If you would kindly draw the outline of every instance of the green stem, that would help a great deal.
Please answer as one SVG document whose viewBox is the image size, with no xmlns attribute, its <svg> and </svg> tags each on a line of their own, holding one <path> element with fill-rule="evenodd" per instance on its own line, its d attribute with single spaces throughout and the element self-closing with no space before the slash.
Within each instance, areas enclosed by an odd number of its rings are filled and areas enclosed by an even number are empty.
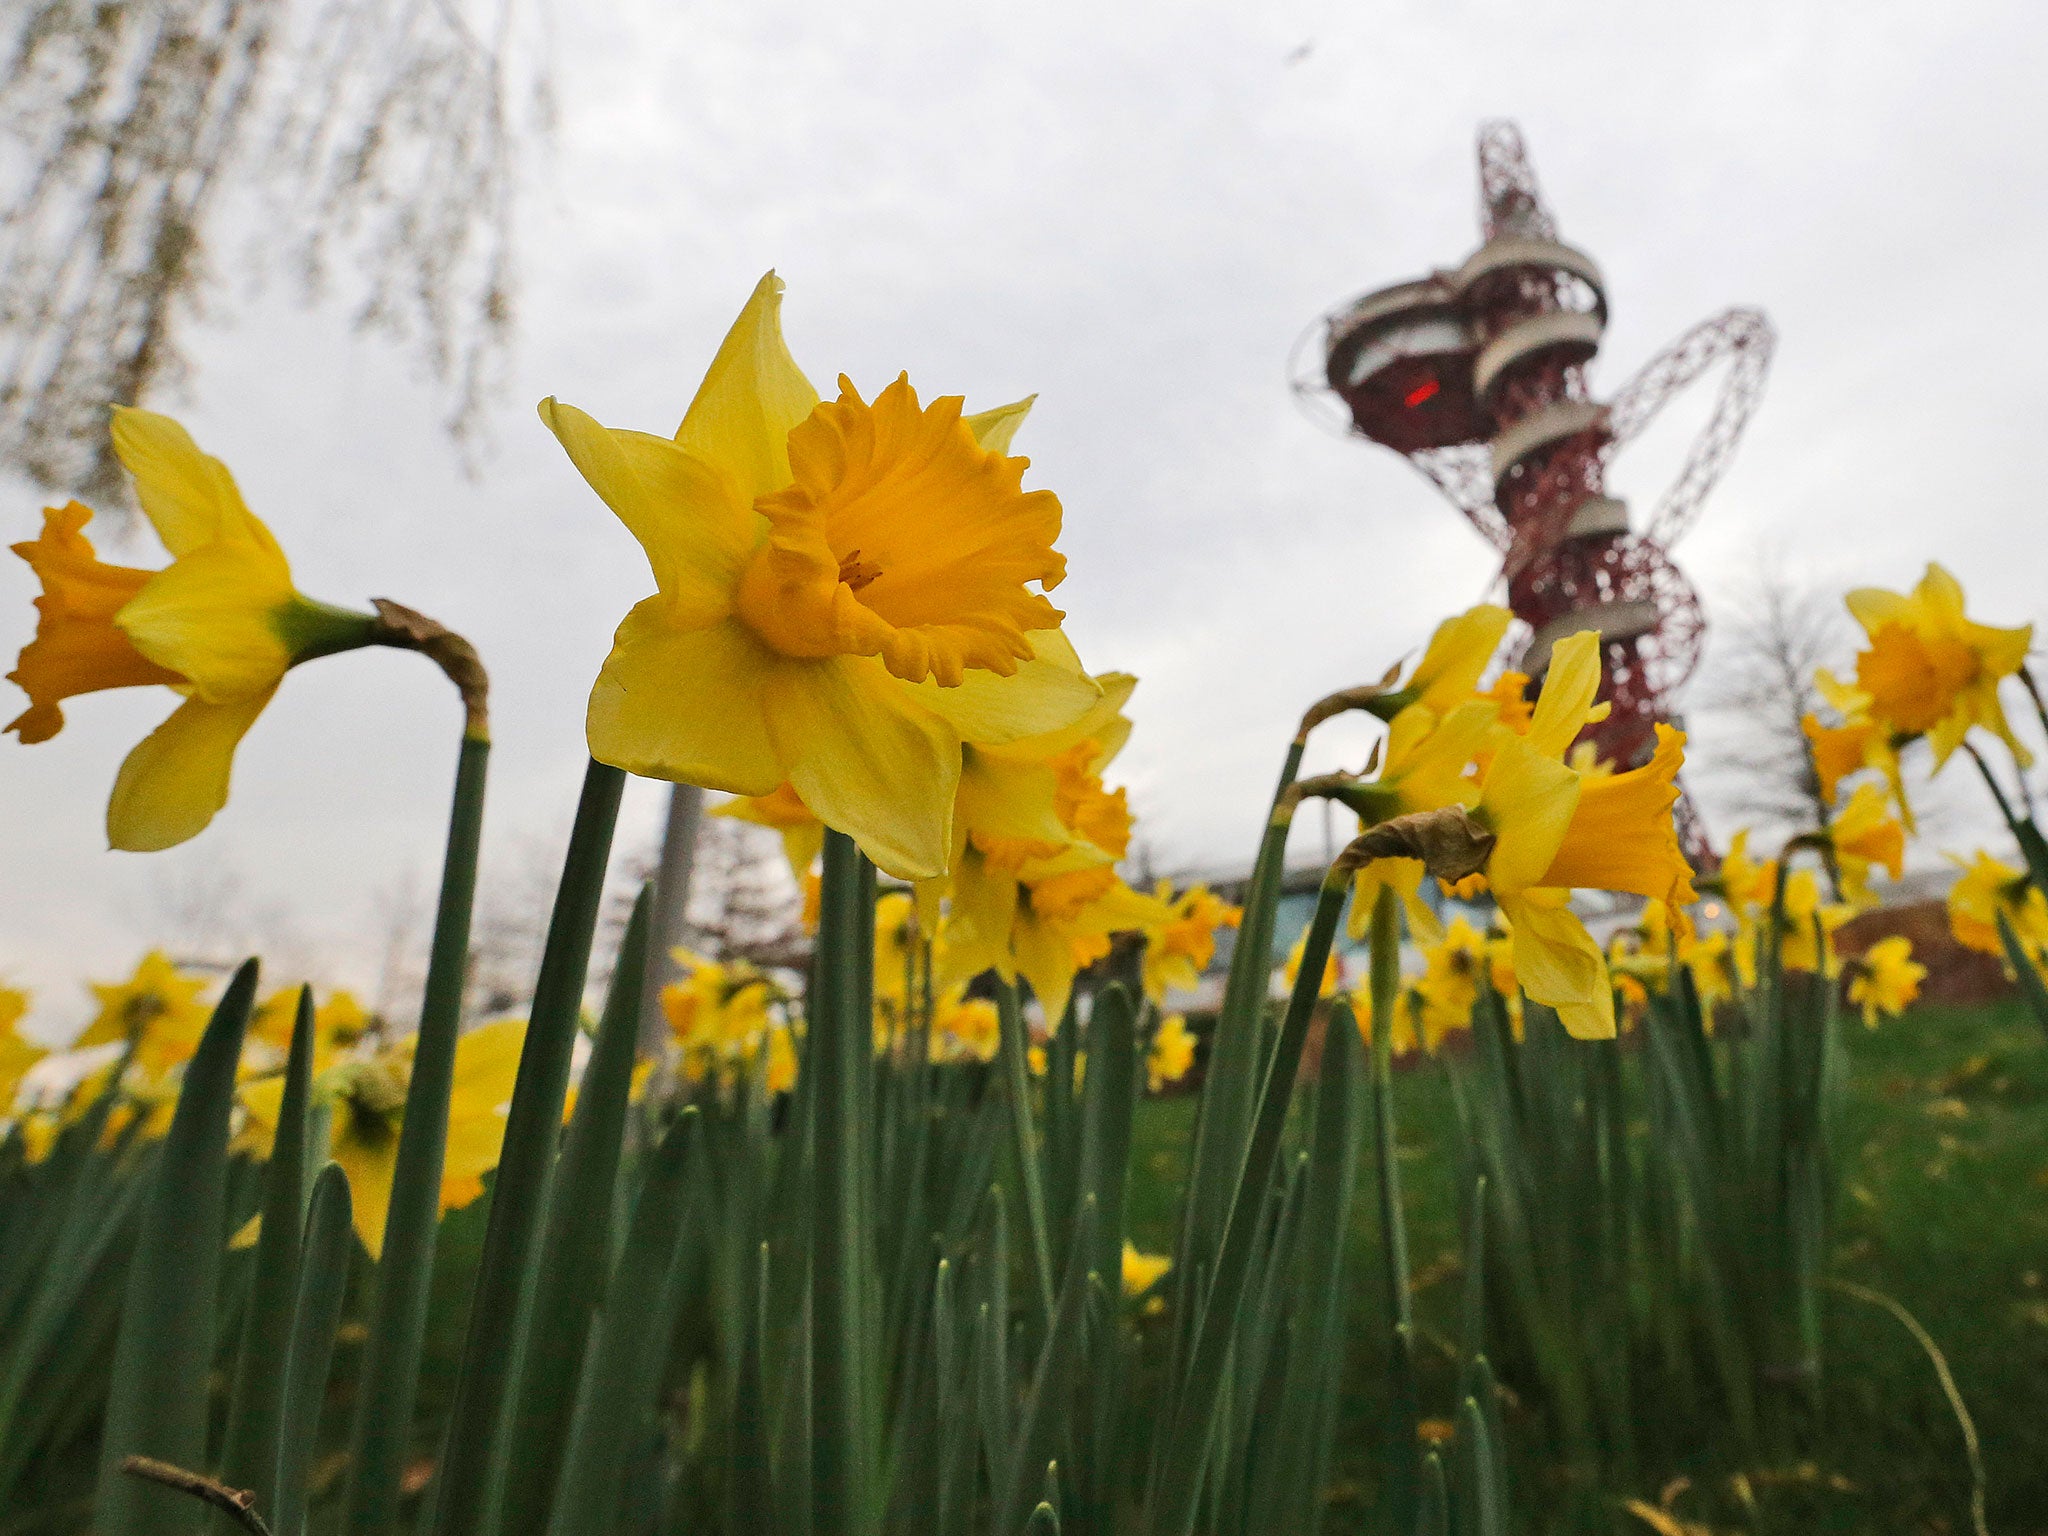
<svg viewBox="0 0 2048 1536">
<path fill-rule="evenodd" d="M 1973 761 L 2009 827 L 2017 833 L 2019 820 L 1989 765 L 1974 743 L 1966 740 L 1961 744 Z"/>
<path fill-rule="evenodd" d="M 401 1480 L 407 1459 L 432 1274 L 456 1041 L 461 1021 L 489 752 L 489 740 L 465 732 L 458 761 L 440 894 L 405 1115 L 401 1127 L 381 1256 L 372 1285 L 351 1447 L 343 1529 L 350 1536 L 386 1536 L 397 1529 Z"/>
<path fill-rule="evenodd" d="M 1020 1179 L 1032 1245 L 1042 1326 L 1050 1327 L 1055 1305 L 1055 1288 L 1039 1158 L 1034 1143 L 1023 1020 L 1015 983 L 999 981 L 997 987 L 1000 1047 L 1014 1154 Z"/>
<path fill-rule="evenodd" d="M 876 1444 L 869 1408 L 875 1392 L 865 1279 L 876 1263 L 864 1177 L 871 1129 L 862 1082 L 872 1056 L 873 879 L 871 868 L 847 835 L 828 830 L 824 850 L 815 999 L 810 1014 L 805 1069 L 815 1075 L 811 1282 L 812 1368 L 811 1496 L 815 1536 L 872 1536 L 877 1529 Z"/>
<path fill-rule="evenodd" d="M 434 1506 L 435 1536 L 474 1536 L 496 1520 L 508 1404 L 516 1392 L 537 1276 L 535 1258 L 546 1217 L 574 1043 L 577 1038 L 591 946 L 603 896 L 612 837 L 626 775 L 593 759 L 588 765 L 555 902 L 508 1115 Z"/>
<path fill-rule="evenodd" d="M 1402 1211 L 1391 1078 L 1391 1044 L 1399 992 L 1400 936 L 1398 903 L 1392 888 L 1382 885 L 1370 922 L 1370 984 L 1374 1016 L 1372 1075 L 1375 1129 L 1380 1175 L 1380 1215 L 1388 1296 L 1388 1315 L 1395 1326 L 1413 1326 L 1406 1233 Z"/>
</svg>

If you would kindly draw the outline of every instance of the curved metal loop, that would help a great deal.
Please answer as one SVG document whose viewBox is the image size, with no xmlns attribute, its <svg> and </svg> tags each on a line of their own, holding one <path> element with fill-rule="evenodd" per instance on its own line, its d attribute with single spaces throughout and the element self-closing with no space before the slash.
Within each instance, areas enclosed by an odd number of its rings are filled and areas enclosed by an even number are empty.
<svg viewBox="0 0 2048 1536">
<path fill-rule="evenodd" d="M 1689 530 L 1707 494 L 1725 471 L 1759 399 L 1775 346 L 1775 331 L 1760 311 L 1738 307 L 1702 322 L 1645 364 L 1614 396 L 1609 406 L 1607 460 L 1648 425 L 1667 404 L 1711 367 L 1726 358 L 1731 364 L 1708 422 L 1696 438 L 1679 473 L 1663 495 L 1644 528 L 1645 537 L 1667 547 Z"/>
</svg>

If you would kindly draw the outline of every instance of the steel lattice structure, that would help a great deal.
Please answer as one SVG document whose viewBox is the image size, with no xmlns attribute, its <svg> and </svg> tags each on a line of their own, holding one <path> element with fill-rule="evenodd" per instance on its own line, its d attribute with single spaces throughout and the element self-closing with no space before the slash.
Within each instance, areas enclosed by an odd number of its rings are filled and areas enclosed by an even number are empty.
<svg viewBox="0 0 2048 1536">
<path fill-rule="evenodd" d="M 1725 469 L 1760 395 L 1775 339 L 1766 318 L 1754 309 L 1733 309 L 1700 324 L 1645 365 L 1607 404 L 1594 399 L 1586 376 L 1608 319 L 1605 280 L 1592 257 L 1560 241 L 1516 126 L 1499 120 L 1480 127 L 1478 149 L 1483 244 L 1460 266 L 1369 293 L 1325 318 L 1320 377 L 1299 387 L 1330 391 L 1344 404 L 1352 431 L 1401 452 L 1501 551 L 1508 604 L 1529 630 L 1520 669 L 1540 677 L 1556 639 L 1589 627 L 1602 634 L 1610 715 L 1591 732 L 1601 756 L 1623 768 L 1645 761 L 1654 745 L 1654 726 L 1698 661 L 1705 628 L 1696 592 L 1667 554 Z M 1604 487 L 1607 464 L 1676 395 L 1722 361 L 1729 365 L 1710 419 L 1645 525 L 1632 527 L 1627 507 Z"/>
</svg>

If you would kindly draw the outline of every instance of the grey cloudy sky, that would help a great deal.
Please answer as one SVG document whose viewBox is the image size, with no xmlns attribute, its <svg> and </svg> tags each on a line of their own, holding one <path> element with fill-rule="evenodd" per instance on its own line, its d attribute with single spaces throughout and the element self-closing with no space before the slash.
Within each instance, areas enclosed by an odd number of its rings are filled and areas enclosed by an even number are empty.
<svg viewBox="0 0 2048 1536">
<path fill-rule="evenodd" d="M 1285 739 L 1306 700 L 1377 672 L 1487 587 L 1491 552 L 1404 464 L 1310 422 L 1285 390 L 1288 350 L 1317 315 L 1355 292 L 1458 260 L 1476 241 L 1472 132 L 1489 115 L 1520 120 L 1563 234 L 1603 263 L 1614 315 L 1596 381 L 1609 390 L 1690 322 L 1737 301 L 1767 308 L 1782 338 L 1769 392 L 1736 464 L 1680 553 L 1714 613 L 1765 545 L 1826 580 L 1908 586 L 1930 556 L 1950 564 L 1985 617 L 2011 622 L 2042 615 L 2039 446 L 2048 393 L 2033 280 L 2048 264 L 2048 21 L 2025 4 L 1073 4 L 634 4 L 558 7 L 551 28 L 563 123 L 551 153 L 527 163 L 520 336 L 483 472 L 465 480 L 437 431 L 439 403 L 389 343 L 352 334 L 340 305 L 305 312 L 224 281 L 194 342 L 199 371 L 169 406 L 229 465 L 289 551 L 302 589 L 338 601 L 393 595 L 469 634 L 493 668 L 497 709 L 489 858 L 565 829 L 582 765 L 582 702 L 618 619 L 652 584 L 636 545 L 579 480 L 530 408 L 551 392 L 616 425 L 671 431 L 719 337 L 762 270 L 782 272 L 792 348 L 821 387 L 843 370 L 868 392 L 906 368 L 921 391 L 987 404 L 1040 393 L 1018 448 L 1065 501 L 1068 629 L 1092 666 L 1138 672 L 1134 739 L 1119 764 L 1157 864 L 1216 865 L 1247 855 Z M 382 907 L 408 877 L 425 889 L 435 873 L 459 718 L 446 685 L 418 658 L 371 652 L 295 672 L 239 755 L 233 804 L 198 841 L 163 856 L 105 852 L 101 808 L 120 756 L 167 711 L 161 693 L 82 699 L 53 743 L 0 749 L 1 972 L 37 985 L 47 1028 L 80 1018 L 79 978 L 122 970 L 163 925 L 170 898 L 234 871 L 249 923 L 322 981 L 374 982 Z M 34 583 L 16 561 L 0 566 L 0 650 L 27 640 Z M 1679 422 L 1620 465 L 1619 490 L 1647 502 L 1681 435 Z M 621 846 L 651 838 L 660 793 L 634 786 Z M 0 527 L 28 537 L 39 501 L 17 485 L 0 502 Z M 1334 733 L 1322 757 L 1355 756 L 1363 738 Z"/>
</svg>

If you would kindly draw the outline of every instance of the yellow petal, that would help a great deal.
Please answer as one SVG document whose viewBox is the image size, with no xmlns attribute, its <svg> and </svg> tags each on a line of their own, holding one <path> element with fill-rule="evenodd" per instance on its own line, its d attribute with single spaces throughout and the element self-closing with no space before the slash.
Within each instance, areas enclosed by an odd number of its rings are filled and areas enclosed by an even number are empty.
<svg viewBox="0 0 2048 1536">
<path fill-rule="evenodd" d="M 661 592 L 674 603 L 680 622 L 692 627 L 713 622 L 729 612 L 739 573 L 765 525 L 739 486 L 713 466 L 655 435 L 606 428 L 580 410 L 549 398 L 540 404 L 540 414 L 584 478 L 641 543 Z"/>
<path fill-rule="evenodd" d="M 772 271 L 763 276 L 724 339 L 677 432 L 675 441 L 690 453 L 718 467 L 733 481 L 746 505 L 792 483 L 787 444 L 790 432 L 817 408 L 819 396 L 787 350 L 780 327 L 781 280 Z"/>
<path fill-rule="evenodd" d="M 1484 603 L 1439 624 L 1403 693 L 1413 693 L 1416 701 L 1440 716 L 1469 699 L 1512 618 L 1508 608 Z"/>
<path fill-rule="evenodd" d="M 1691 883 L 1692 871 L 1678 843 L 1672 812 L 1679 795 L 1675 777 L 1683 761 L 1684 734 L 1660 723 L 1655 728 L 1657 746 L 1649 763 L 1625 772 L 1584 780 L 1565 836 L 1538 883 L 1547 886 L 1630 892 L 1681 910 L 1697 899 Z M 1872 785 L 1868 793 L 1882 803 L 1881 793 Z"/>
<path fill-rule="evenodd" d="M 1867 633 L 1874 637 L 1879 628 L 1888 623 L 1910 623 L 1914 604 L 1904 595 L 1877 588 L 1858 588 L 1846 594 L 1845 605 Z"/>
<path fill-rule="evenodd" d="M 144 410 L 116 406 L 111 431 L 114 450 L 134 478 L 138 500 L 171 555 L 179 558 L 217 539 L 251 540 L 277 548 L 261 525 L 248 512 L 232 477 L 222 462 L 200 450 L 185 428 L 170 417 Z"/>
<path fill-rule="evenodd" d="M 1035 394 L 1007 405 L 962 417 L 963 422 L 969 429 L 978 445 L 991 452 L 1008 454 L 1015 434 L 1032 408 L 1036 398 Z"/>
<path fill-rule="evenodd" d="M 964 741 L 978 745 L 1002 746 L 1071 729 L 1085 717 L 1093 719 L 1105 690 L 1085 674 L 1066 639 L 1059 630 L 1036 630 L 1026 635 L 1036 654 L 1009 677 L 978 669 L 968 670 L 957 687 L 944 687 L 930 680 L 911 686 L 912 696 L 925 708 L 949 722 Z M 1083 739 L 1093 732 L 1081 731 L 1073 739 Z"/>
<path fill-rule="evenodd" d="M 1560 760 L 1590 717 L 1601 680 L 1601 646 L 1599 634 L 1588 629 L 1561 640 L 1552 648 L 1549 665 L 1524 741 L 1546 756 Z"/>
<path fill-rule="evenodd" d="M 586 721 L 589 750 L 596 759 L 636 774 L 745 795 L 766 795 L 785 779 L 784 761 L 770 741 L 765 719 L 768 678 L 782 663 L 742 625 L 729 619 L 704 628 L 678 627 L 664 597 L 638 603 L 618 628 L 613 649 L 592 689 Z"/>
<path fill-rule="evenodd" d="M 1527 996 L 1556 1010 L 1570 1035 L 1580 1039 L 1611 1039 L 1616 1034 L 1612 995 L 1605 959 L 1597 943 L 1566 903 L 1562 891 L 1544 891 L 1499 898 L 1511 924 L 1513 962 L 1520 987 Z"/>
<path fill-rule="evenodd" d="M 188 700 L 129 753 L 117 776 L 106 815 L 110 847 L 128 851 L 157 851 L 184 842 L 203 830 L 227 801 L 234 749 L 275 692 L 274 687 L 230 703 L 212 704 L 196 698 Z"/>
<path fill-rule="evenodd" d="M 379 1260 L 396 1170 L 398 1136 L 394 1130 L 380 1126 L 377 1135 L 366 1139 L 337 1133 L 330 1147 L 330 1158 L 341 1166 L 349 1184 L 355 1230 L 372 1260 Z"/>
<path fill-rule="evenodd" d="M 1526 738 L 1511 738 L 1503 742 L 1488 770 L 1478 809 L 1479 817 L 1498 838 L 1485 871 L 1497 896 L 1504 900 L 1508 894 L 1539 883 L 1562 845 L 1581 795 L 1582 781 L 1572 769 L 1533 748 Z"/>
<path fill-rule="evenodd" d="M 769 730 L 778 751 L 790 765 L 786 775 L 802 799 L 826 825 L 849 834 L 882 871 L 912 882 L 942 873 L 948 861 L 954 799 L 961 768 L 960 740 L 948 724 L 919 706 L 914 695 L 875 660 L 837 657 L 813 663 L 785 662 L 768 674 Z"/>
<path fill-rule="evenodd" d="M 184 676 L 199 698 L 220 704 L 273 688 L 294 659 L 277 621 L 294 596 L 285 566 L 246 543 L 218 542 L 186 555 L 150 578 L 114 621 L 146 659 Z"/>
</svg>

